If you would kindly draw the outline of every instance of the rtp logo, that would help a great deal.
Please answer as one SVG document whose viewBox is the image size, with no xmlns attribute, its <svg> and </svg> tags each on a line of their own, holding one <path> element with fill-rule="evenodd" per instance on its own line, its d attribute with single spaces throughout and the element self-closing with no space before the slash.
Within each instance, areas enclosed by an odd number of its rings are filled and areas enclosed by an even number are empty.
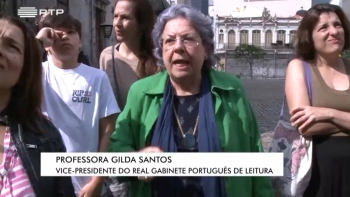
<svg viewBox="0 0 350 197">
<path fill-rule="evenodd" d="M 21 18 L 34 18 L 38 15 L 48 15 L 46 14 L 57 15 L 65 13 L 63 9 L 37 9 L 34 7 L 20 7 L 18 10 L 18 16 Z"/>
</svg>

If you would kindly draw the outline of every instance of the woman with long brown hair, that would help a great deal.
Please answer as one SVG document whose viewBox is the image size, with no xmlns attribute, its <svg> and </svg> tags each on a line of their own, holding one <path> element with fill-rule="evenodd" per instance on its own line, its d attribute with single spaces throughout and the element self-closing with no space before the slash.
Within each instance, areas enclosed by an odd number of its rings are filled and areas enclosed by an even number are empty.
<svg viewBox="0 0 350 197">
<path fill-rule="evenodd" d="M 297 35 L 296 52 L 297 58 L 293 60 L 289 63 L 286 75 L 285 90 L 291 117 L 292 125 L 297 128 L 302 136 L 312 138 L 312 162 L 310 172 L 311 176 L 310 183 L 305 177 L 306 183 L 300 184 L 301 190 L 305 191 L 303 195 L 306 197 L 346 197 L 350 196 L 350 123 L 350 61 L 339 57 L 342 52 L 350 47 L 350 28 L 349 21 L 340 7 L 335 5 L 327 4 L 317 4 L 310 9 L 302 20 L 299 27 Z M 311 84 L 306 82 L 306 76 L 310 77 Z M 311 85 L 310 98 L 308 95 L 308 86 Z M 308 69 L 304 72 L 304 67 Z"/>
<path fill-rule="evenodd" d="M 25 24 L 18 19 L 6 16 L 0 15 L 0 125 L 0 170 L 1 174 L 0 191 L 0 196 L 10 196 L 14 197 L 33 196 L 60 196 L 71 197 L 75 196 L 72 183 L 70 177 L 40 177 L 40 152 L 66 152 L 60 133 L 50 121 L 42 114 L 41 107 L 43 95 L 42 80 L 42 69 L 39 45 L 33 33 L 27 28 Z"/>
<path fill-rule="evenodd" d="M 117 0 L 115 6 L 113 24 L 114 30 L 118 44 L 108 47 L 101 52 L 100 59 L 100 68 L 106 72 L 113 87 L 116 98 L 121 109 L 123 109 L 126 102 L 126 97 L 131 84 L 137 80 L 157 73 L 159 70 L 156 59 L 153 53 L 154 46 L 151 34 L 156 20 L 156 16 L 151 4 L 148 0 Z"/>
<path fill-rule="evenodd" d="M 109 78 L 120 108 L 122 111 L 126 103 L 128 91 L 131 85 L 138 80 L 154 74 L 159 71 L 159 66 L 157 65 L 157 61 L 153 53 L 154 45 L 152 39 L 152 33 L 153 27 L 156 21 L 156 16 L 152 6 L 148 0 L 117 0 L 115 6 L 113 24 L 114 30 L 118 44 L 108 47 L 101 52 L 100 59 L 100 68 L 106 72 Z M 112 177 L 108 180 L 111 196 L 127 196 L 128 191 L 126 184 L 119 184 L 115 178 Z"/>
</svg>

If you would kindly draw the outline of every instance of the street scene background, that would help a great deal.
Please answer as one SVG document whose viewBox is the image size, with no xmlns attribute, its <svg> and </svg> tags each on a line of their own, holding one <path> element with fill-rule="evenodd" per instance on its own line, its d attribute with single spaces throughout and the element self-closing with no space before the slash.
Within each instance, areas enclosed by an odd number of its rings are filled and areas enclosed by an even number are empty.
<svg viewBox="0 0 350 197">
<path fill-rule="evenodd" d="M 284 79 L 242 79 L 248 99 L 249 99 L 257 119 L 258 123 L 261 133 L 262 138 L 261 138 L 265 151 L 267 150 L 270 143 L 272 139 L 273 131 L 278 121 L 284 95 Z M 288 110 L 286 106 L 284 113 L 285 117 L 288 118 Z"/>
<path fill-rule="evenodd" d="M 275 0 L 271 1 L 259 0 L 253 1 L 239 0 L 149 0 L 157 13 L 172 4 L 187 4 L 198 9 L 213 20 L 213 28 L 215 35 L 215 53 L 217 57 L 217 69 L 239 76 L 243 82 L 248 97 L 255 113 L 261 131 L 262 139 L 265 150 L 268 148 L 274 128 L 277 122 L 284 94 L 284 81 L 286 68 L 289 60 L 293 58 L 293 44 L 298 26 L 303 14 L 313 5 L 320 3 L 330 3 L 340 5 L 346 14 L 350 17 L 350 0 L 287 0 L 281 1 Z M 99 55 L 103 49 L 116 43 L 114 31 L 108 32 L 106 27 L 112 27 L 115 0 L 87 0 L 83 1 L 63 0 L 0 0 L 0 12 L 18 17 L 18 8 L 23 7 L 34 7 L 38 9 L 54 6 L 64 10 L 80 20 L 82 24 L 82 45 L 81 49 L 94 67 L 99 67 Z M 265 52 L 264 57 L 255 61 L 250 65 L 235 58 L 234 49 L 242 44 L 253 45 Z M 35 30 L 35 18 L 21 18 L 28 26 Z"/>
</svg>

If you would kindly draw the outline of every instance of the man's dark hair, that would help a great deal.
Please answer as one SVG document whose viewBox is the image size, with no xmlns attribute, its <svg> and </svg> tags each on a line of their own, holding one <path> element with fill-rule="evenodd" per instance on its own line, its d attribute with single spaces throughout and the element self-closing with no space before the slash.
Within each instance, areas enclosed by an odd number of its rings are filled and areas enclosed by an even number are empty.
<svg viewBox="0 0 350 197">
<path fill-rule="evenodd" d="M 43 14 L 40 15 L 39 15 L 35 18 L 36 32 L 37 33 L 39 32 L 41 28 L 39 27 L 41 27 L 41 23 L 43 19 Z M 56 6 L 53 6 L 49 7 L 45 7 L 44 9 L 48 10 L 51 9 L 57 9 L 57 8 Z M 54 12 L 53 14 L 55 14 Z"/>
<path fill-rule="evenodd" d="M 65 13 L 57 15 L 47 15 L 39 25 L 39 29 L 46 27 L 53 28 L 64 28 L 76 31 L 79 35 L 80 38 L 81 36 L 81 22 L 77 19 L 70 15 Z"/>
</svg>

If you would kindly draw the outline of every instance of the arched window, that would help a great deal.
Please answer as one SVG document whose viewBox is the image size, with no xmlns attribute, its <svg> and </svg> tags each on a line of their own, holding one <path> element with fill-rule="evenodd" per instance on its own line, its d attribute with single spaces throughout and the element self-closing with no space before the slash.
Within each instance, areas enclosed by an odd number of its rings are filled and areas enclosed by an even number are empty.
<svg viewBox="0 0 350 197">
<path fill-rule="evenodd" d="M 230 30 L 228 33 L 228 48 L 230 49 L 234 49 L 236 44 L 235 37 L 236 39 L 236 35 L 234 30 Z"/>
<path fill-rule="evenodd" d="M 240 33 L 240 44 L 248 44 L 249 42 L 249 35 L 248 30 L 241 30 Z"/>
<path fill-rule="evenodd" d="M 253 45 L 261 47 L 261 31 L 259 30 L 253 30 L 252 35 L 252 43 Z"/>
<path fill-rule="evenodd" d="M 297 34 L 297 31 L 295 30 L 291 30 L 289 34 L 290 43 L 289 41 L 289 43 L 293 45 L 296 40 L 297 36 L 296 38 Z"/>
<path fill-rule="evenodd" d="M 267 30 L 265 33 L 265 46 L 266 48 L 270 48 L 271 47 L 272 39 L 272 31 L 271 30 Z"/>
<path fill-rule="evenodd" d="M 283 44 L 285 44 L 286 38 L 286 31 L 284 30 L 278 30 L 277 33 L 277 42 L 280 41 L 282 41 Z"/>
</svg>

